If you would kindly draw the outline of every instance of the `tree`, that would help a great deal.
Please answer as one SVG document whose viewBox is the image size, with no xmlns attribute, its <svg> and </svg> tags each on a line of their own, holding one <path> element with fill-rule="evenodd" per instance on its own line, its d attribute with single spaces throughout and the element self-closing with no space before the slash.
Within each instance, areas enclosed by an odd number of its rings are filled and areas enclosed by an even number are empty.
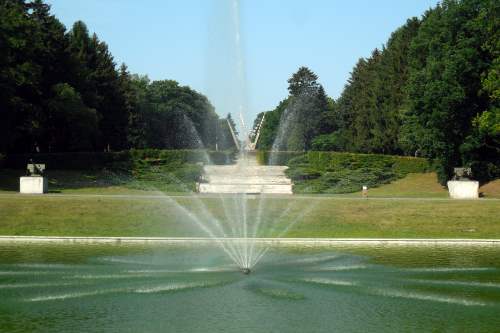
<svg viewBox="0 0 500 333">
<path fill-rule="evenodd" d="M 237 131 L 234 122 L 230 113 L 226 117 L 218 120 L 217 123 L 218 124 L 217 131 L 217 150 L 232 150 L 236 149 L 236 147 L 231 130 L 229 126 L 232 126 L 232 128 L 235 132 L 236 137 L 237 135 Z"/>
<path fill-rule="evenodd" d="M 95 109 L 91 109 L 84 105 L 79 94 L 68 84 L 56 84 L 53 88 L 55 96 L 49 102 L 47 106 L 50 126 L 48 129 L 49 141 L 49 151 L 90 151 L 94 150 L 97 142 L 97 132 L 98 117 Z"/>
<path fill-rule="evenodd" d="M 226 118 L 227 122 L 229 122 L 230 123 L 235 135 L 238 136 L 239 133 L 235 122 L 233 118 L 232 117 L 231 113 L 228 113 Z"/>
<path fill-rule="evenodd" d="M 474 119 L 472 124 L 473 126 L 471 134 L 466 139 L 464 143 L 461 147 L 461 151 L 469 166 L 473 168 L 475 178 L 484 181 L 500 177 L 500 108 L 496 108 L 483 112 Z"/>
<path fill-rule="evenodd" d="M 462 154 L 462 145 L 473 129 L 473 119 L 490 107 L 489 95 L 480 93 L 481 79 L 487 71 L 492 62 L 492 54 L 484 50 L 484 45 L 490 38 L 483 19 L 486 11 L 493 15 L 494 1 L 474 0 L 452 1 L 444 2 L 428 12 L 410 49 L 410 79 L 408 87 L 409 95 L 409 114 L 416 122 L 416 131 L 424 135 L 415 136 L 417 142 L 430 156 L 439 159 L 439 179 L 443 183 L 452 176 L 453 167 L 468 163 Z"/>
<path fill-rule="evenodd" d="M 288 88 L 290 95 L 296 97 L 305 94 L 315 94 L 319 87 L 319 83 L 317 82 L 318 76 L 308 68 L 303 66 L 298 69 L 298 71 L 292 75 L 293 76 L 287 80 L 289 84 Z"/>
<path fill-rule="evenodd" d="M 0 4 L 0 153 L 29 152 L 35 150 L 46 151 L 119 150 L 134 147 L 184 148 L 215 147 L 215 138 L 218 118 L 213 107 L 206 97 L 187 87 L 181 87 L 174 81 L 161 81 L 150 83 L 148 78 L 130 75 L 125 65 L 118 70 L 106 43 L 100 40 L 94 32 L 91 36 L 84 22 L 76 21 L 69 32 L 50 12 L 50 7 L 41 0 L 3 0 Z"/>
<path fill-rule="evenodd" d="M 283 147 L 279 147 L 279 143 L 283 141 L 283 140 L 277 138 L 280 127 L 280 121 L 284 112 L 288 106 L 289 99 L 287 98 L 279 103 L 279 105 L 273 110 L 265 112 L 265 121 L 262 128 L 259 140 L 257 144 L 257 148 L 263 150 L 272 150 L 274 145 L 275 150 L 280 150 L 285 148 Z M 276 145 L 273 144 L 276 142 Z"/>
<path fill-rule="evenodd" d="M 323 88 L 317 81 L 318 77 L 311 70 L 306 67 L 300 67 L 298 71 L 288 80 L 289 85 L 288 89 L 290 93 L 289 102 L 287 107 L 280 120 L 280 126 L 282 134 L 278 133 L 277 139 L 282 141 L 275 144 L 279 149 L 294 150 L 298 151 L 309 149 L 313 138 L 318 134 L 319 125 L 322 115 L 328 107 L 328 100 Z"/>
<path fill-rule="evenodd" d="M 34 43 L 34 33 L 35 27 L 28 14 L 28 9 L 23 1 L 10 0 L 0 2 L 0 113 L 0 152 L 7 152 L 17 147 L 23 149 L 30 146 L 30 141 L 27 137 L 30 133 L 28 116 L 30 118 L 32 106 L 29 96 L 37 84 L 39 68 L 33 61 L 34 57 L 34 51 L 32 47 Z"/>
<path fill-rule="evenodd" d="M 134 142 L 143 144 L 147 147 L 170 149 L 189 148 L 215 148 L 217 117 L 213 107 L 206 97 L 187 87 L 180 86 L 176 81 L 166 80 L 149 82 L 146 78 L 134 78 L 137 100 L 133 115 L 131 131 L 135 135 Z"/>
</svg>

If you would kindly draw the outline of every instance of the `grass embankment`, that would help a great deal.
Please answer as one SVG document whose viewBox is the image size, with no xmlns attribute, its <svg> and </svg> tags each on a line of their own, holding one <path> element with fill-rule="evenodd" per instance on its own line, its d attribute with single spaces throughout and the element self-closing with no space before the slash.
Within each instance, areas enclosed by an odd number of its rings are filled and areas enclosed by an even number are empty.
<svg viewBox="0 0 500 333">
<path fill-rule="evenodd" d="M 403 178 L 390 183 L 373 188 L 369 188 L 368 193 L 370 197 L 389 197 L 412 198 L 448 198 L 449 194 L 446 188 L 440 185 L 437 180 L 437 176 L 435 172 L 430 172 L 428 173 L 412 173 Z M 361 196 L 361 190 L 349 196 Z"/>
<path fill-rule="evenodd" d="M 500 238 L 500 201 L 494 200 L 459 201 L 450 200 L 386 199 L 372 199 L 364 200 L 348 198 L 317 197 L 266 198 L 263 202 L 262 211 L 263 219 L 258 237 L 373 237 L 396 238 Z M 205 219 L 209 215 L 200 209 L 202 202 L 213 215 L 224 221 L 223 206 L 220 198 L 204 197 L 199 200 L 191 197 L 182 197 L 155 199 L 137 196 L 132 198 L 120 197 L 17 196 L 0 196 L 0 235 L 46 235 L 81 236 L 207 236 L 175 206 L 178 202 Z M 249 223 L 256 220 L 253 216 L 258 210 L 259 198 L 248 201 Z M 236 207 L 235 217 L 240 214 L 240 208 Z M 288 227 L 287 231 L 281 234 Z"/>
<path fill-rule="evenodd" d="M 447 188 L 439 184 L 437 180 L 437 176 L 435 172 L 430 172 L 428 173 L 411 173 L 404 177 L 388 184 L 382 185 L 368 190 L 369 197 L 395 198 L 448 198 L 449 194 Z M 500 180 L 496 180 L 483 185 L 479 189 L 480 196 L 484 198 L 500 198 Z M 348 196 L 361 196 L 361 192 L 357 192 L 350 194 L 345 194 Z"/>
</svg>

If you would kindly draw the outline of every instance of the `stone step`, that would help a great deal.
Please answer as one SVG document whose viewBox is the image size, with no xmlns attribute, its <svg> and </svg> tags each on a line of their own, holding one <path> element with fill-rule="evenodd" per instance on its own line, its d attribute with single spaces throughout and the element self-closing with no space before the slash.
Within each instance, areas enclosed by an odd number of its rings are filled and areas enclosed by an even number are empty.
<svg viewBox="0 0 500 333">
<path fill-rule="evenodd" d="M 255 184 L 216 184 L 200 183 L 199 186 L 199 192 L 202 193 L 257 193 L 280 194 L 292 194 L 292 185 L 274 184 L 257 185 Z"/>
<path fill-rule="evenodd" d="M 251 168 L 247 169 L 239 168 L 224 168 L 220 167 L 216 168 L 211 168 L 205 167 L 204 170 L 205 175 L 209 176 L 212 175 L 221 175 L 250 176 L 256 176 L 263 177 L 270 176 L 268 177 L 281 176 L 285 176 L 284 172 L 286 168 L 277 169 L 273 168 L 273 169 L 263 167 L 257 168 Z"/>
<path fill-rule="evenodd" d="M 258 165 L 255 154 L 241 155 L 236 164 L 232 165 L 208 165 L 204 166 L 203 182 L 197 185 L 200 193 L 264 193 L 287 194 L 292 194 L 292 182 L 285 174 L 286 166 L 266 166 Z"/>
<path fill-rule="evenodd" d="M 248 170 L 246 171 L 255 170 L 270 170 L 283 171 L 287 169 L 289 167 L 285 166 L 253 166 L 251 165 L 247 166 L 239 164 L 234 164 L 232 165 L 206 165 L 205 164 L 204 169 L 208 171 L 213 170 Z"/>
<path fill-rule="evenodd" d="M 214 175 L 204 176 L 205 182 L 212 184 L 249 184 L 264 185 L 268 184 L 271 185 L 275 184 L 288 185 L 292 184 L 291 180 L 282 175 L 278 176 L 230 176 Z"/>
</svg>

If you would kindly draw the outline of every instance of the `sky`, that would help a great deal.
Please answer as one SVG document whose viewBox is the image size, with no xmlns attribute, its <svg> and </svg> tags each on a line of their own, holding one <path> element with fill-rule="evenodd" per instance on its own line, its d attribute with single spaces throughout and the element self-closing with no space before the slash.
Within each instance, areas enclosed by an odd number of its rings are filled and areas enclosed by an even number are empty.
<svg viewBox="0 0 500 333">
<path fill-rule="evenodd" d="M 381 48 L 392 32 L 412 17 L 419 17 L 428 9 L 436 5 L 438 0 L 203 0 L 46 0 L 52 7 L 52 12 L 69 29 L 75 21 L 81 20 L 107 44 L 117 64 L 126 63 L 132 73 L 146 75 L 152 80 L 173 79 L 206 95 L 221 115 L 243 111 L 245 122 L 252 122 L 257 113 L 271 110 L 288 95 L 287 80 L 300 66 L 307 66 L 317 74 L 328 95 L 335 99 L 340 95 L 353 67 L 360 57 L 369 57 L 374 48 Z"/>
</svg>

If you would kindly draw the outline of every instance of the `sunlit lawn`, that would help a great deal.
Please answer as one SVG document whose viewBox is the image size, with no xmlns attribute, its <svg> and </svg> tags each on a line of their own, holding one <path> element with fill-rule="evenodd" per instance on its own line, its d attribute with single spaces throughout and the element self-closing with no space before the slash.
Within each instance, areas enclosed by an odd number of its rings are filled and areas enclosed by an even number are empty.
<svg viewBox="0 0 500 333">
<path fill-rule="evenodd" d="M 452 200 L 386 199 L 367 199 L 316 197 L 265 198 L 261 203 L 257 195 L 247 201 L 249 233 L 253 230 L 252 224 L 260 207 L 263 217 L 257 236 L 266 237 L 276 236 L 293 237 L 376 237 L 441 238 L 500 238 L 500 200 L 456 201 Z M 0 196 L 0 235 L 52 235 L 75 236 L 207 236 L 204 232 L 177 207 L 177 202 L 209 222 L 209 215 L 218 216 L 223 223 L 227 223 L 221 198 L 205 197 L 198 199 L 190 197 L 157 198 L 143 197 L 74 197 L 52 196 L 17 196 Z M 231 221 L 237 221 L 242 211 L 238 201 L 225 196 L 226 210 Z"/>
</svg>

